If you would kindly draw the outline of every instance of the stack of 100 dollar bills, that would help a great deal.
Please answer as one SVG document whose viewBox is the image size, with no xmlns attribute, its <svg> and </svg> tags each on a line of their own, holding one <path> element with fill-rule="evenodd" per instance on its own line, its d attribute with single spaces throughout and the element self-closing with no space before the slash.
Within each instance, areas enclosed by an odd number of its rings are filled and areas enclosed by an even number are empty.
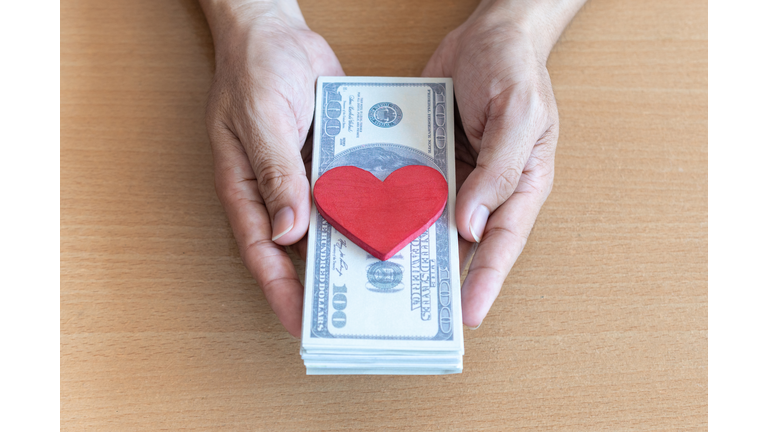
<svg viewBox="0 0 768 432">
<path fill-rule="evenodd" d="M 424 165 L 435 169 L 444 175 L 449 188 L 447 205 L 438 220 L 414 240 L 385 262 L 375 258 L 337 231 L 321 216 L 313 204 L 309 227 L 301 351 L 308 374 L 446 374 L 462 372 L 463 341 L 457 232 L 454 213 L 456 192 L 454 163 L 453 88 L 451 78 L 325 77 L 319 77 L 317 87 L 313 143 L 312 186 L 324 172 L 339 166 L 354 166 L 370 172 L 382 181 L 395 170 L 410 165 Z"/>
</svg>

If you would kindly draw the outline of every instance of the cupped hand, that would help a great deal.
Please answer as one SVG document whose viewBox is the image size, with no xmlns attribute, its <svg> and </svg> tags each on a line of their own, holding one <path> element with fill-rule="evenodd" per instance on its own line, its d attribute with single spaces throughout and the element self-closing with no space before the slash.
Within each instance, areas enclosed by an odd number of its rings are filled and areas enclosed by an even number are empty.
<svg viewBox="0 0 768 432">
<path fill-rule="evenodd" d="M 216 54 L 216 70 L 207 108 L 207 125 L 213 152 L 216 192 L 226 211 L 244 263 L 261 287 L 267 300 L 283 325 L 293 336 L 300 337 L 303 296 L 303 289 L 294 267 L 283 246 L 293 244 L 302 239 L 308 229 L 310 206 L 310 187 L 300 152 L 312 122 L 314 106 L 314 85 L 319 75 L 343 75 L 343 71 L 335 55 L 323 38 L 309 29 L 295 2 L 246 2 L 202 3 L 213 32 Z"/>
<path fill-rule="evenodd" d="M 479 326 L 489 311 L 514 263 L 522 251 L 540 209 L 550 193 L 553 183 L 555 150 L 559 130 L 558 113 L 546 65 L 551 44 L 542 43 L 521 20 L 521 15 L 491 2 L 484 2 L 468 20 L 445 38 L 424 69 L 423 76 L 444 76 L 454 78 L 455 95 L 464 135 L 457 133 L 456 148 L 457 194 L 456 217 L 459 233 L 463 237 L 461 250 L 467 253 L 469 243 L 478 243 L 462 289 L 462 309 L 464 323 L 470 327 Z"/>
</svg>

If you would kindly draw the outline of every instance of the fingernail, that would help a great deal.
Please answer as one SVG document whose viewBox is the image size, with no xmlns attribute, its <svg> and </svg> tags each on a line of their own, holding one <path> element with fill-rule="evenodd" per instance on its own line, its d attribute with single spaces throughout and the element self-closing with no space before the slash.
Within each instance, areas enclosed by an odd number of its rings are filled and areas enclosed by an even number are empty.
<svg viewBox="0 0 768 432">
<path fill-rule="evenodd" d="M 467 327 L 471 330 L 475 330 L 479 328 L 482 324 L 482 323 L 474 327 Z"/>
<path fill-rule="evenodd" d="M 479 243 L 481 239 L 490 213 L 487 207 L 483 205 L 479 205 L 475 210 L 472 215 L 470 219 L 469 229 L 471 234 L 476 242 Z"/>
<path fill-rule="evenodd" d="M 272 226 L 273 228 L 273 234 L 272 241 L 276 241 L 291 230 L 294 225 L 294 214 L 293 210 L 289 207 L 285 207 L 278 211 L 275 215 Z"/>
</svg>

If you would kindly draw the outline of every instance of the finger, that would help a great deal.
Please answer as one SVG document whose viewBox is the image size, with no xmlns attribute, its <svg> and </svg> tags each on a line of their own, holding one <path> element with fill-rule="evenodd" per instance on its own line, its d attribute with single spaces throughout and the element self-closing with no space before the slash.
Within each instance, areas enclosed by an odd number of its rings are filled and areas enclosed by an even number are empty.
<svg viewBox="0 0 768 432">
<path fill-rule="evenodd" d="M 270 239 L 278 244 L 287 245 L 295 243 L 307 232 L 310 206 L 309 185 L 300 151 L 304 141 L 300 136 L 295 114 L 285 101 L 275 96 L 258 99 L 258 109 L 240 124 L 236 124 L 237 134 L 241 141 L 255 174 L 259 191 L 270 217 L 271 229 Z"/>
<path fill-rule="evenodd" d="M 505 279 L 522 250 L 538 213 L 537 198 L 530 195 L 517 193 L 499 208 L 489 220 L 485 238 L 479 243 L 462 288 L 462 310 L 464 323 L 470 327 L 479 327 L 499 293 Z"/>
<path fill-rule="evenodd" d="M 479 243 L 462 288 L 462 310 L 464 323 L 471 327 L 479 326 L 489 311 L 501 288 L 508 274 L 524 247 L 537 216 L 551 189 L 553 174 L 552 166 L 554 162 L 552 158 L 549 170 L 533 163 L 534 169 L 525 172 L 521 179 L 521 188 L 508 200 L 497 209 L 489 219 L 483 240 Z"/>
<path fill-rule="evenodd" d="M 517 187 L 519 179 L 537 141 L 547 132 L 548 110 L 543 109 L 536 93 L 526 94 L 519 92 L 503 93 L 491 102 L 478 154 L 476 167 L 468 176 L 457 195 L 456 217 L 458 230 L 462 237 L 469 241 L 479 242 L 482 238 L 488 218 L 492 212 L 509 199 Z"/>
<path fill-rule="evenodd" d="M 472 257 L 476 251 L 478 244 L 479 243 L 469 242 L 459 237 L 459 247 L 460 269 L 460 273 L 463 274 L 467 267 Z"/>
<path fill-rule="evenodd" d="M 213 151 L 217 193 L 225 209 L 238 244 L 243 262 L 262 288 L 265 297 L 280 321 L 292 336 L 300 337 L 303 297 L 303 289 L 290 258 L 282 247 L 271 241 L 270 217 L 258 190 L 256 178 L 246 155 L 235 136 L 225 128 L 209 128 Z"/>
<path fill-rule="evenodd" d="M 295 252 L 302 260 L 306 261 L 306 256 L 308 244 L 308 238 L 305 234 L 298 242 L 291 246 Z"/>
</svg>

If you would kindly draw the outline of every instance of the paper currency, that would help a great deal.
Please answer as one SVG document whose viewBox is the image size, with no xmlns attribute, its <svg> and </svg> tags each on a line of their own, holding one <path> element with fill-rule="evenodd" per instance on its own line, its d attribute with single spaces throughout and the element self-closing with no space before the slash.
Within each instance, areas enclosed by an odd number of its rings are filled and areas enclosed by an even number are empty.
<svg viewBox="0 0 768 432">
<path fill-rule="evenodd" d="M 367 170 L 383 181 L 393 171 L 407 165 L 426 165 L 444 174 L 449 186 L 448 202 L 442 215 L 430 228 L 386 262 L 378 260 L 347 239 L 322 218 L 313 205 L 309 226 L 301 352 L 308 374 L 441 374 L 462 372 L 463 334 L 460 294 L 458 240 L 454 213 L 455 191 L 452 79 L 446 78 L 320 77 L 317 84 L 312 172 L 312 185 L 325 172 L 335 167 L 350 165 Z"/>
</svg>

